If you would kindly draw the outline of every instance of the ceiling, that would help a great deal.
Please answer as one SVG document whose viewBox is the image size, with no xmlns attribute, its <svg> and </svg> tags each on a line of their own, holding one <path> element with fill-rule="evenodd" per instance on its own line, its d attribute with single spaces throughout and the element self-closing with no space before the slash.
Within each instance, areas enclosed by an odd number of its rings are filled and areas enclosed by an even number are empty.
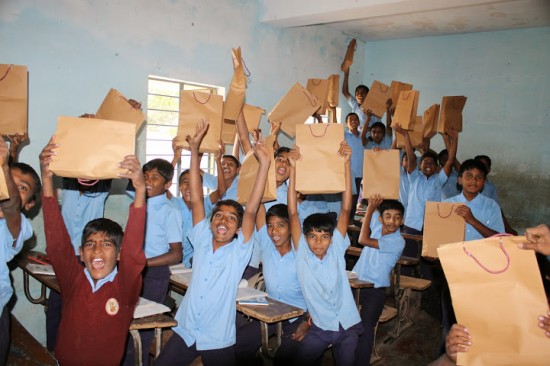
<svg viewBox="0 0 550 366">
<path fill-rule="evenodd" d="M 264 0 L 265 10 L 263 22 L 283 28 L 325 24 L 344 33 L 365 41 L 409 38 L 463 33 L 550 26 L 550 0 L 407 0 Z"/>
</svg>

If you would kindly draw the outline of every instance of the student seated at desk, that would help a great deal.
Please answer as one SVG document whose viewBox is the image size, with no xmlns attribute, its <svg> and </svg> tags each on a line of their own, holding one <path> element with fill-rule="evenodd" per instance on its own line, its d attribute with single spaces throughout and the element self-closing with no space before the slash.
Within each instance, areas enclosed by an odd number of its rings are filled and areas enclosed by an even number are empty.
<svg viewBox="0 0 550 366">
<path fill-rule="evenodd" d="M 306 312 L 307 308 L 300 286 L 297 275 L 295 254 L 292 250 L 287 204 L 275 204 L 265 214 L 265 208 L 261 204 L 256 219 L 257 232 L 255 236 L 255 242 L 259 248 L 262 265 L 263 276 L 269 297 L 302 309 Z M 285 321 L 282 326 L 283 336 L 275 357 L 275 365 L 290 365 L 295 354 L 309 328 L 306 315 Z M 260 321 L 253 320 L 237 329 L 236 358 L 239 365 L 261 365 L 263 361 L 255 356 L 261 344 Z M 275 325 L 269 327 L 270 336 L 275 334 Z"/>
<path fill-rule="evenodd" d="M 40 180 L 33 168 L 24 163 L 15 163 L 8 166 L 8 147 L 5 141 L 0 138 L 0 165 L 5 177 L 6 187 L 10 198 L 0 201 L 0 325 L 0 365 L 4 364 L 8 353 L 10 341 L 10 314 L 7 304 L 13 295 L 13 291 L 10 280 L 10 271 L 7 264 L 21 251 L 25 240 L 31 238 L 33 231 L 30 222 L 22 213 L 33 207 L 36 201 L 36 195 L 41 189 Z"/>
<path fill-rule="evenodd" d="M 312 365 L 317 363 L 328 346 L 332 343 L 335 362 L 338 365 L 353 365 L 359 335 L 362 331 L 361 320 L 353 296 L 346 272 L 345 253 L 350 244 L 347 231 L 352 199 L 350 163 L 351 150 L 344 140 L 338 154 L 345 159 L 345 174 L 346 190 L 343 194 L 342 205 L 337 224 L 326 214 L 313 214 L 304 220 L 303 231 L 298 215 L 295 185 L 296 175 L 296 160 L 301 159 L 298 147 L 294 148 L 289 155 L 291 167 L 288 194 L 288 205 L 291 235 L 297 263 L 297 274 L 312 322 L 311 327 L 302 341 L 295 359 L 295 365 Z"/>
<path fill-rule="evenodd" d="M 270 161 L 264 141 L 257 141 L 254 148 L 255 155 L 259 162 L 258 174 L 245 210 L 237 202 L 230 200 L 219 201 L 214 208 L 210 222 L 205 218 L 199 167 L 199 146 L 208 129 L 208 122 L 201 121 L 193 138 L 187 137 L 191 154 L 190 181 L 193 228 L 189 237 L 194 246 L 194 263 L 192 280 L 175 317 L 178 322 L 177 327 L 173 328 L 174 334 L 162 350 L 155 363 L 157 365 L 187 365 L 200 355 L 204 365 L 234 365 L 235 324 L 237 287 L 252 253 L 252 243 L 256 212 L 260 203 L 266 182 Z"/>
<path fill-rule="evenodd" d="M 360 280 L 374 283 L 374 287 L 362 289 L 360 298 L 361 308 L 361 319 L 364 331 L 360 337 L 355 359 L 355 365 L 369 365 L 375 336 L 375 327 L 382 313 L 386 297 L 386 288 L 390 286 L 390 274 L 405 247 L 405 241 L 401 235 L 400 228 L 403 222 L 404 209 L 402 204 L 395 200 L 384 200 L 378 195 L 369 198 L 358 243 L 365 246 L 357 263 L 353 269 L 358 275 Z M 373 214 L 377 208 L 379 213 L 378 220 L 381 224 L 376 226 L 376 230 L 372 232 L 370 225 Z"/>
<path fill-rule="evenodd" d="M 53 174 L 49 169 L 49 164 L 56 157 L 55 149 L 59 147 L 52 138 L 40 155 L 41 172 L 44 184 L 43 199 L 44 226 L 48 255 L 55 271 L 63 303 L 61 323 L 59 327 L 55 349 L 55 355 L 61 365 L 119 365 L 122 359 L 135 306 L 139 298 L 142 282 L 141 273 L 145 265 L 145 257 L 142 250 L 144 234 L 146 210 L 145 195 L 145 183 L 139 162 L 135 156 L 126 156 L 119 166 L 129 172 L 118 174 L 118 177 L 131 179 L 136 191 L 135 201 L 130 207 L 128 220 L 125 234 L 119 224 L 107 219 L 102 218 L 90 221 L 84 229 L 80 251 L 80 256 L 86 268 L 81 266 L 76 257 L 54 193 L 53 182 Z"/>
</svg>

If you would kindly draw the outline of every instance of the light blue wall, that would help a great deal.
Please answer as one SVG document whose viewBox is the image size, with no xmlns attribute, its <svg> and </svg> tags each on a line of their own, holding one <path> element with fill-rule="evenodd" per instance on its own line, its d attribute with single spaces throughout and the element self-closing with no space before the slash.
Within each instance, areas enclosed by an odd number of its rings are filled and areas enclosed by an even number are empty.
<svg viewBox="0 0 550 366">
<path fill-rule="evenodd" d="M 489 155 L 494 162 L 490 178 L 497 186 L 502 206 L 512 225 L 517 228 L 523 228 L 540 223 L 550 223 L 550 28 L 528 29 L 399 40 L 372 42 L 366 43 L 364 54 L 364 83 L 370 85 L 374 79 L 387 83 L 396 80 L 412 83 L 420 93 L 419 111 L 423 111 L 433 103 L 440 103 L 443 95 L 464 95 L 468 97 L 464 112 L 464 131 L 460 134 L 458 157 L 462 160 L 481 154 Z M 443 148 L 442 139 L 437 135 L 431 145 L 438 151 Z"/>
<path fill-rule="evenodd" d="M 62 0 L 50 1 L 4 0 L 0 2 L 0 62 L 28 65 L 30 75 L 29 126 L 31 145 L 24 148 L 20 158 L 38 168 L 37 156 L 55 130 L 58 115 L 77 116 L 85 112 L 95 112 L 110 87 L 115 87 L 129 97 L 145 102 L 148 75 L 156 75 L 228 87 L 232 74 L 231 47 L 241 46 L 246 63 L 251 72 L 251 81 L 247 93 L 247 102 L 270 110 L 289 87 L 298 81 L 305 85 L 308 77 L 326 77 L 338 70 L 345 47 L 346 37 L 325 27 L 280 30 L 259 23 L 261 9 L 255 0 L 194 1 L 144 0 L 100 1 Z M 45 340 L 44 315 L 41 306 L 29 304 L 22 291 L 21 271 L 13 271 L 18 299 L 14 313 L 40 342 Z M 105 215 L 124 222 L 127 199 L 121 194 L 109 197 Z M 38 249 L 44 250 L 43 221 L 39 216 L 33 220 Z M 94 150 L 94 144 L 91 140 L 89 145 L 83 148 Z M 261 126 L 268 131 L 267 123 L 264 119 Z"/>
</svg>

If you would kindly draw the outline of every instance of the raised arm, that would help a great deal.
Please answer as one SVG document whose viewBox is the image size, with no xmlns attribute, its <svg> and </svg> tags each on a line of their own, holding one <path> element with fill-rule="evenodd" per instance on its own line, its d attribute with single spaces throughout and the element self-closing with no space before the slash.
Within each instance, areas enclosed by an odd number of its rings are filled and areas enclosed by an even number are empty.
<svg viewBox="0 0 550 366">
<path fill-rule="evenodd" d="M 236 121 L 237 133 L 243 149 L 244 154 L 246 155 L 252 148 L 250 141 L 249 135 L 248 128 L 245 121 L 243 111 L 241 110 Z"/>
<path fill-rule="evenodd" d="M 119 163 L 119 167 L 127 169 L 127 172 L 116 174 L 120 178 L 125 178 L 131 180 L 133 186 L 135 190 L 134 206 L 135 208 L 146 207 L 146 189 L 144 177 L 142 172 L 141 165 L 139 161 L 135 155 L 127 155 L 121 163 Z"/>
<path fill-rule="evenodd" d="M 174 153 L 174 155 L 171 164 L 175 169 L 177 165 L 179 161 L 180 162 L 183 145 L 181 145 L 178 141 L 176 136 L 172 141 L 172 149 Z"/>
<path fill-rule="evenodd" d="M 24 143 L 28 141 L 28 133 L 26 132 L 22 134 L 20 134 L 16 133 L 12 135 L 10 135 L 4 136 L 10 141 L 9 152 L 9 157 L 10 161 L 14 163 L 18 162 L 18 156 L 21 149 Z"/>
<path fill-rule="evenodd" d="M 2 139 L 0 139 L 0 163 L 5 178 L 9 199 L 0 201 L 0 207 L 4 216 L 8 228 L 13 238 L 17 239 L 21 230 L 21 211 L 22 201 L 19 190 L 14 181 L 11 172 L 8 161 L 9 159 L 9 148 L 6 142 Z M 16 239 L 12 244 L 16 245 Z"/>
<path fill-rule="evenodd" d="M 60 146 L 55 143 L 55 136 L 52 136 L 47 145 L 43 149 L 39 155 L 41 172 L 42 184 L 42 195 L 45 197 L 54 197 L 53 174 L 49 169 L 49 164 L 53 159 L 55 155 L 57 155 L 54 149 Z"/>
<path fill-rule="evenodd" d="M 368 144 L 367 132 L 369 128 L 367 123 L 365 123 L 365 124 L 361 130 L 361 136 L 360 134 L 361 140 L 361 142 L 364 147 Z"/>
<path fill-rule="evenodd" d="M 453 128 L 447 130 L 445 134 L 442 135 L 446 148 L 448 152 L 448 159 L 443 169 L 446 175 L 449 176 L 451 172 L 456 158 L 458 143 L 458 131 Z"/>
<path fill-rule="evenodd" d="M 402 127 L 398 124 L 394 126 L 395 132 L 400 134 L 404 136 L 405 144 L 405 151 L 407 155 L 408 159 L 408 166 L 407 171 L 409 174 L 413 172 L 416 168 L 417 164 L 416 159 L 414 154 L 414 150 L 411 143 L 408 131 L 401 128 Z"/>
<path fill-rule="evenodd" d="M 342 93 L 346 99 L 347 100 L 349 100 L 351 96 L 349 92 L 349 68 L 346 70 L 342 72 L 344 72 L 344 76 L 342 86 Z"/>
<path fill-rule="evenodd" d="M 297 207 L 297 195 L 295 187 L 296 173 L 296 161 L 301 159 L 300 151 L 298 146 L 294 146 L 288 155 L 288 159 L 290 166 L 287 202 L 287 204 L 292 241 L 295 250 L 298 250 L 299 241 L 302 234 L 302 230 Z"/>
<path fill-rule="evenodd" d="M 209 126 L 208 121 L 202 120 L 196 125 L 196 131 L 193 137 L 188 135 L 186 139 L 188 143 L 191 154 L 190 173 L 190 180 L 191 206 L 193 226 L 197 224 L 204 219 L 205 215 L 204 208 L 203 194 L 200 171 L 200 161 L 199 148 L 202 140 L 206 134 Z"/>
<path fill-rule="evenodd" d="M 345 237 L 347 233 L 347 228 L 348 228 L 352 202 L 351 174 L 350 163 L 352 153 L 351 149 L 345 140 L 341 142 L 339 152 L 338 150 L 338 155 L 344 158 L 345 164 L 345 190 L 342 194 L 342 204 L 337 224 L 337 228 L 343 237 Z"/>
<path fill-rule="evenodd" d="M 374 213 L 379 206 L 383 200 L 380 195 L 374 195 L 368 198 L 368 204 L 362 225 L 358 241 L 359 244 L 370 247 L 378 249 L 379 245 L 378 240 L 371 238 L 371 233 L 370 224 Z"/>
<path fill-rule="evenodd" d="M 255 225 L 256 214 L 262 198 L 266 184 L 269 167 L 271 163 L 271 158 L 264 140 L 262 140 L 260 135 L 260 139 L 255 140 L 254 153 L 259 163 L 259 166 L 255 182 L 244 212 L 242 225 L 241 229 L 244 237 L 244 242 L 248 242 L 253 233 Z"/>
<path fill-rule="evenodd" d="M 392 114 L 394 110 L 392 107 L 393 102 L 391 98 L 389 98 L 386 102 L 386 135 L 390 137 L 392 137 L 393 133 L 392 120 Z"/>
<path fill-rule="evenodd" d="M 274 151 L 277 151 L 278 150 L 280 146 L 278 142 L 278 134 L 280 130 L 282 123 L 282 121 L 275 122 L 271 122 L 270 120 L 270 135 L 274 137 L 273 147 Z"/>
<path fill-rule="evenodd" d="M 227 189 L 225 181 L 222 170 L 221 161 L 224 151 L 224 145 L 222 139 L 219 142 L 219 151 L 215 155 L 215 159 L 217 175 L 217 189 L 210 194 L 210 199 L 211 203 L 215 204 L 225 193 Z"/>
<path fill-rule="evenodd" d="M 265 206 L 264 204 L 260 204 L 256 215 L 256 230 L 260 230 L 262 227 L 266 225 L 266 213 Z"/>
</svg>

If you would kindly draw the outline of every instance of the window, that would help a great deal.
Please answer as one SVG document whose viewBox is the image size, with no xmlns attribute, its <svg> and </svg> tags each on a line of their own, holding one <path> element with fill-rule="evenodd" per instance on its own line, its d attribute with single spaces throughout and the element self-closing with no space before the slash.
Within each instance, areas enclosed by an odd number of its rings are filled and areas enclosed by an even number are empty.
<svg viewBox="0 0 550 366">
<path fill-rule="evenodd" d="M 179 117 L 180 91 L 185 90 L 197 90 L 214 94 L 225 95 L 225 88 L 221 87 L 154 76 L 149 76 L 148 85 L 147 117 L 146 162 L 156 158 L 161 158 L 171 162 L 173 157 L 172 143 L 172 139 L 176 136 Z M 175 196 L 180 196 L 177 181 L 180 173 L 189 167 L 190 163 L 190 152 L 185 149 L 182 153 L 181 161 L 177 164 L 174 175 L 173 183 L 170 189 L 171 193 Z M 201 164 L 201 168 L 208 173 L 215 174 L 215 166 L 212 154 L 205 154 L 202 159 Z"/>
</svg>

